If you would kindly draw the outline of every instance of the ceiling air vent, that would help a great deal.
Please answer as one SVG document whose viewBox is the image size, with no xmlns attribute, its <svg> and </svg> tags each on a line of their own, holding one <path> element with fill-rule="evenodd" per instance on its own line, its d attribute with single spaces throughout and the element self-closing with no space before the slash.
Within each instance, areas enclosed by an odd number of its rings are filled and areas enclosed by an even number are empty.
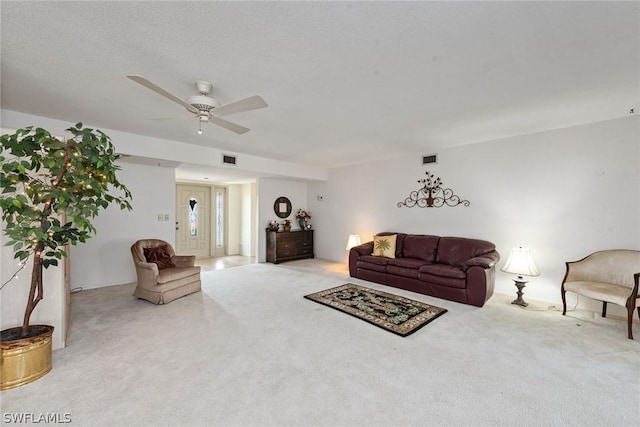
<svg viewBox="0 0 640 427">
<path fill-rule="evenodd" d="M 437 155 L 435 154 L 431 155 L 422 156 L 422 164 L 424 165 L 428 164 L 437 163 Z"/>
<path fill-rule="evenodd" d="M 236 165 L 237 158 L 235 157 L 237 156 L 225 155 L 223 153 L 222 158 L 222 163 L 225 164 Z"/>
</svg>

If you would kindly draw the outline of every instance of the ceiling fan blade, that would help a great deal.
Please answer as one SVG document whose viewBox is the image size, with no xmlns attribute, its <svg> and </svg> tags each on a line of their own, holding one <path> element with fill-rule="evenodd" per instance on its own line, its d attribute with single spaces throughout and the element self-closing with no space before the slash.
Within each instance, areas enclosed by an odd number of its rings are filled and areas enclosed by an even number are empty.
<svg viewBox="0 0 640 427">
<path fill-rule="evenodd" d="M 214 116 L 209 116 L 209 122 L 220 126 L 225 128 L 238 134 L 243 134 L 249 131 L 250 129 L 245 127 Z"/>
<path fill-rule="evenodd" d="M 138 75 L 127 75 L 128 78 L 145 87 L 167 98 L 172 101 L 181 105 L 189 111 L 197 114 L 198 110 L 183 100 L 161 88 L 148 80 L 142 76 Z"/>
<path fill-rule="evenodd" d="M 213 115 L 218 116 L 233 114 L 241 112 L 253 110 L 267 107 L 268 105 L 263 98 L 257 95 L 255 95 L 250 97 L 214 108 L 211 112 Z"/>
<path fill-rule="evenodd" d="M 180 117 L 160 117 L 148 118 L 147 120 L 161 121 L 178 120 L 184 120 L 186 119 L 193 120 L 194 117 L 192 116 L 182 116 Z"/>
</svg>

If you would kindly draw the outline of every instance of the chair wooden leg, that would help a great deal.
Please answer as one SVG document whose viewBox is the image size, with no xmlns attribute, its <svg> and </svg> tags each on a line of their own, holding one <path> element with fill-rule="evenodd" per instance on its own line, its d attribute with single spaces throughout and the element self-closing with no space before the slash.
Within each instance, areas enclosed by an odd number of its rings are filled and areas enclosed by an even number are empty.
<svg viewBox="0 0 640 427">
<path fill-rule="evenodd" d="M 632 328 L 633 315 L 634 309 L 635 307 L 629 304 L 627 308 L 628 308 L 628 337 L 629 339 L 633 339 Z M 640 312 L 640 307 L 639 310 Z"/>
<path fill-rule="evenodd" d="M 607 306 L 607 302 L 605 301 L 603 301 L 602 313 L 602 317 L 605 318 L 606 316 Z"/>
<path fill-rule="evenodd" d="M 563 310 L 562 315 L 566 315 L 566 297 L 565 295 L 566 293 L 563 288 L 561 291 L 561 295 L 563 306 Z M 639 316 L 640 314 L 640 306 L 639 308 Z"/>
</svg>

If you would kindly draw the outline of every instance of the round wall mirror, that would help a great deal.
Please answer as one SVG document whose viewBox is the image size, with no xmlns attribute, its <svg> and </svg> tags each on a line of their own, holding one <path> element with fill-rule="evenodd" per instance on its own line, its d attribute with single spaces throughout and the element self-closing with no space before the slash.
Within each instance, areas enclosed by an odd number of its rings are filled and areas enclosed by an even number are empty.
<svg viewBox="0 0 640 427">
<path fill-rule="evenodd" d="M 274 207 L 275 214 L 280 218 L 286 218 L 290 215 L 292 211 L 292 207 L 291 203 L 289 199 L 283 196 L 281 196 L 275 200 Z"/>
</svg>

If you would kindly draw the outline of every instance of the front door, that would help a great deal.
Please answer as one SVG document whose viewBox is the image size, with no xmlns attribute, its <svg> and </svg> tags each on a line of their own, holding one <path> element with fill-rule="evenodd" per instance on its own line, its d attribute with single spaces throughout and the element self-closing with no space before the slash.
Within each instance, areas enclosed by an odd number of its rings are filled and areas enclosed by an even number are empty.
<svg viewBox="0 0 640 427">
<path fill-rule="evenodd" d="M 206 258 L 211 256 L 210 241 L 211 230 L 210 219 L 210 187 L 206 186 L 202 186 L 179 184 L 177 186 L 176 198 L 177 204 L 176 213 L 177 217 L 176 230 L 176 253 L 182 255 L 194 255 L 198 258 Z"/>
</svg>

